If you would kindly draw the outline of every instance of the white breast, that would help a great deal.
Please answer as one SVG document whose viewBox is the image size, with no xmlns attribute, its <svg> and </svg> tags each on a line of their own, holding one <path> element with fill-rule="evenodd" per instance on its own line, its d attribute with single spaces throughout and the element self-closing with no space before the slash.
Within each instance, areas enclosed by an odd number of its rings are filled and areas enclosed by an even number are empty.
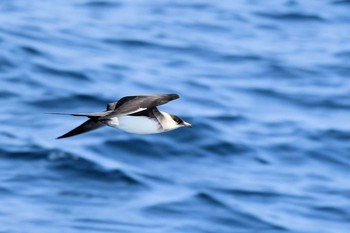
<svg viewBox="0 0 350 233">
<path fill-rule="evenodd" d="M 132 116 L 124 115 L 126 116 L 122 116 L 116 117 L 111 119 L 107 124 L 112 127 L 118 128 L 122 130 L 130 133 L 141 134 L 149 134 L 160 133 L 161 131 L 160 127 L 156 120 L 154 120 L 150 118 L 142 116 Z"/>
</svg>

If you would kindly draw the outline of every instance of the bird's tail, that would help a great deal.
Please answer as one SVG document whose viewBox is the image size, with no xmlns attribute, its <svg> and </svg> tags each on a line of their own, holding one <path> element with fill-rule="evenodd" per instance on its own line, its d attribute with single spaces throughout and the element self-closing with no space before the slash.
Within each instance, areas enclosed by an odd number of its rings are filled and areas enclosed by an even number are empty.
<svg viewBox="0 0 350 233">
<path fill-rule="evenodd" d="M 86 113 L 45 113 L 47 114 L 62 115 L 79 116 L 83 116 L 91 118 L 96 118 L 105 116 L 109 114 L 111 112 L 109 111 L 105 111 L 107 112 L 102 112 Z"/>
</svg>

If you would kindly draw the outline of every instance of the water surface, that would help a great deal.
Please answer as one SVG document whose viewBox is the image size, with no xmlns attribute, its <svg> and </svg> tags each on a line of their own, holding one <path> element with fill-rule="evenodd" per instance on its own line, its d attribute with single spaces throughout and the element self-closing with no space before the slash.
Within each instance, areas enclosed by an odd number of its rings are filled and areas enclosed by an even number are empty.
<svg viewBox="0 0 350 233">
<path fill-rule="evenodd" d="M 0 199 L 0 231 L 8 233 L 104 232 L 151 233 L 235 233 L 347 233 L 350 228 L 350 122 L 350 66 L 349 1 L 336 0 L 308 1 L 175 1 L 115 0 L 29 1 L 13 0 L 0 2 Z M 91 133 L 63 140 L 54 139 L 82 122 L 81 118 L 45 115 L 46 112 L 90 112 L 103 110 L 105 105 L 122 97 L 140 93 L 178 93 L 182 98 L 159 108 L 184 118 L 195 126 L 157 135 L 132 135 L 110 128 L 103 128 Z"/>
</svg>

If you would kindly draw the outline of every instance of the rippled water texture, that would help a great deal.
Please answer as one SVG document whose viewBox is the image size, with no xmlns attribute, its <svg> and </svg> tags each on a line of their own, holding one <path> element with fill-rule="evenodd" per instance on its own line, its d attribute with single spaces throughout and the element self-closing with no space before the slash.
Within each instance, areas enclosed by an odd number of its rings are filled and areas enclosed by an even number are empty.
<svg viewBox="0 0 350 233">
<path fill-rule="evenodd" d="M 0 7 L 0 232 L 13 233 L 112 232 L 145 233 L 349 233 L 350 224 L 350 2 L 346 0 L 295 1 L 267 1 L 245 0 L 232 1 L 112 0 L 14 0 L 8 1 L 2 0 Z M 161 107 L 161 110 L 178 115 L 195 126 L 157 135 L 131 135 L 112 128 L 104 128 L 88 134 L 61 140 L 54 139 L 85 120 L 77 117 L 46 115 L 47 112 L 90 112 L 104 110 L 105 104 L 126 96 L 140 93 L 178 93 L 182 98 Z"/>
</svg>

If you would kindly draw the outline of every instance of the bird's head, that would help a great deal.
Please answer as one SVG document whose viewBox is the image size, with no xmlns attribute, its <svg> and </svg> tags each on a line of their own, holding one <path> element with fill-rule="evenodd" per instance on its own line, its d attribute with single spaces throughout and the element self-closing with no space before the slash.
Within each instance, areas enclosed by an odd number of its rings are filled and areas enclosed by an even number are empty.
<svg viewBox="0 0 350 233">
<path fill-rule="evenodd" d="M 186 126 L 184 127 L 188 127 L 192 128 L 192 125 L 190 123 L 186 122 L 177 116 L 175 115 L 170 114 L 172 121 L 173 119 L 174 125 L 177 128 L 182 127 Z"/>
</svg>

